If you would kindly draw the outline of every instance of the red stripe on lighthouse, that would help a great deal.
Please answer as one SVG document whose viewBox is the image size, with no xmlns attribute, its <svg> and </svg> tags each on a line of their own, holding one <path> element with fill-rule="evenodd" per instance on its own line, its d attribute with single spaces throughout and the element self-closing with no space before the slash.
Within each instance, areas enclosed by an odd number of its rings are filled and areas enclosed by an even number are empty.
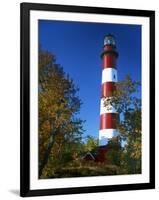
<svg viewBox="0 0 159 200">
<path fill-rule="evenodd" d="M 100 130 L 105 129 L 116 129 L 116 125 L 117 119 L 118 114 L 116 113 L 105 113 L 101 115 L 100 116 Z"/>
<path fill-rule="evenodd" d="M 102 97 L 108 97 L 112 96 L 113 92 L 117 91 L 116 90 L 116 86 L 115 82 L 106 82 L 102 84 Z"/>
<path fill-rule="evenodd" d="M 108 68 L 116 68 L 116 56 L 114 54 L 108 53 L 110 54 L 105 54 L 103 57 L 103 69 Z"/>
</svg>

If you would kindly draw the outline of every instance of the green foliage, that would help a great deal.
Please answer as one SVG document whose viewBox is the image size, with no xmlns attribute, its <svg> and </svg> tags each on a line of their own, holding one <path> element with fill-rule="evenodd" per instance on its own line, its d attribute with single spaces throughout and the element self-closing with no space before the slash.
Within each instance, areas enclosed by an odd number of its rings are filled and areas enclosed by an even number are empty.
<svg viewBox="0 0 159 200">
<path fill-rule="evenodd" d="M 109 149 L 105 156 L 106 156 L 107 162 L 112 163 L 110 164 L 115 165 L 119 167 L 121 166 L 121 160 L 122 150 L 120 142 L 118 137 L 116 138 L 112 138 L 111 141 L 110 139 L 108 143 Z"/>
<path fill-rule="evenodd" d="M 92 161 L 91 163 L 91 161 L 84 163 L 81 164 L 82 161 L 81 161 L 77 163 L 72 163 L 72 165 L 61 168 L 56 168 L 50 176 L 49 178 L 55 178 L 72 177 L 78 177 L 95 176 L 113 175 L 115 175 L 120 174 L 121 172 L 119 167 L 115 165 L 105 165 L 100 163 L 96 163 Z"/>
<path fill-rule="evenodd" d="M 95 138 L 95 137 L 88 135 L 86 139 L 86 143 L 84 145 L 84 151 L 86 152 L 91 151 L 95 149 L 96 149 L 96 148 L 98 145 L 98 139 Z"/>
</svg>

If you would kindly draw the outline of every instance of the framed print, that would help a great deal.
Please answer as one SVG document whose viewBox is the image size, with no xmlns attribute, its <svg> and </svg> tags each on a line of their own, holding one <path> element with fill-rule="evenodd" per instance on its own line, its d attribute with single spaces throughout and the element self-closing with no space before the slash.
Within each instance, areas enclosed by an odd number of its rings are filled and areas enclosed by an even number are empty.
<svg viewBox="0 0 159 200">
<path fill-rule="evenodd" d="M 21 167 L 20 194 L 24 197 L 28 196 L 82 193 L 147 189 L 155 189 L 155 11 L 139 10 L 61 5 L 22 3 L 21 8 Z"/>
</svg>

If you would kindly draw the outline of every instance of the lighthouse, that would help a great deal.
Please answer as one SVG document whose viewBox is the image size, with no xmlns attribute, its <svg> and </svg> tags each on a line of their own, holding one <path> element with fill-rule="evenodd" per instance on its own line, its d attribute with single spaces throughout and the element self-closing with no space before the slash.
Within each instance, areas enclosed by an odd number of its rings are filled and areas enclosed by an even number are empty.
<svg viewBox="0 0 159 200">
<path fill-rule="evenodd" d="M 99 146 L 107 145 L 110 139 L 111 139 L 118 136 L 117 126 L 117 122 L 118 114 L 116 111 L 115 107 L 112 105 L 105 105 L 104 101 L 105 103 L 106 98 L 111 98 L 116 90 L 117 76 L 117 69 L 116 62 L 118 57 L 118 53 L 116 47 L 115 37 L 113 35 L 109 34 L 105 36 L 104 41 L 103 51 L 101 55 L 102 61 L 102 78 L 101 89 L 100 110 L 100 120 L 99 141 Z"/>
</svg>

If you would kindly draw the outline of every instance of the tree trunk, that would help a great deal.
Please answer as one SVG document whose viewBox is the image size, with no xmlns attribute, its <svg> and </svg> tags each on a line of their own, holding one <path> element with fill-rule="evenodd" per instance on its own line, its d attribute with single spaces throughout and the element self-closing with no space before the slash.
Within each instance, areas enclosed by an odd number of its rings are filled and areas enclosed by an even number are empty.
<svg viewBox="0 0 159 200">
<path fill-rule="evenodd" d="M 55 141 L 55 139 L 56 133 L 55 133 L 51 135 L 51 139 L 50 143 L 49 143 L 44 155 L 44 158 L 40 166 L 39 167 L 39 179 L 41 177 L 43 170 L 46 165 L 48 161 L 49 156 L 52 148 Z"/>
</svg>

